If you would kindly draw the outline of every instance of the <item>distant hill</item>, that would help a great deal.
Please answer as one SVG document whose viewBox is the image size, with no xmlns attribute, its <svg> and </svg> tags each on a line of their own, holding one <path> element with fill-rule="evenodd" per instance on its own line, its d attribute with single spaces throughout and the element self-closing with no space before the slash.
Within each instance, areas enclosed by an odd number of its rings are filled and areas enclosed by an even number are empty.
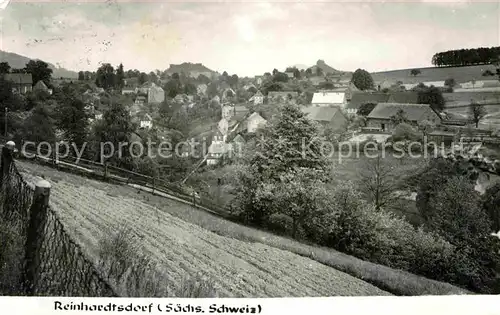
<svg viewBox="0 0 500 315">
<path fill-rule="evenodd" d="M 31 60 L 37 60 L 13 53 L 2 51 L 0 49 L 0 62 L 8 62 L 11 67 L 17 69 L 24 68 L 27 63 Z M 52 77 L 56 78 L 60 78 L 60 77 L 76 79 L 79 77 L 77 72 L 58 67 L 57 67 L 52 64 L 47 62 L 49 66 L 53 71 Z"/>
<path fill-rule="evenodd" d="M 321 68 L 325 74 L 340 74 L 344 72 L 342 71 L 340 71 L 326 64 L 324 60 L 318 60 L 315 66 Z"/>
<path fill-rule="evenodd" d="M 196 76 L 196 77 L 200 74 L 206 74 L 204 75 L 211 74 L 216 74 L 216 72 L 208 68 L 202 64 L 200 63 L 193 63 L 185 62 L 181 64 L 170 64 L 170 67 L 165 71 L 170 75 L 174 73 L 181 73 L 183 72 L 192 76 Z"/>
<path fill-rule="evenodd" d="M 377 84 L 386 80 L 394 82 L 401 81 L 406 84 L 416 83 L 428 81 L 443 81 L 449 78 L 453 78 L 458 83 L 462 83 L 470 81 L 473 79 L 478 80 L 495 80 L 497 76 L 481 76 L 485 70 L 489 70 L 495 73 L 495 66 L 491 65 L 473 65 L 475 66 L 453 67 L 426 67 L 418 68 L 422 73 L 414 77 L 410 73 L 411 70 L 417 68 L 395 70 L 370 73 Z"/>
</svg>

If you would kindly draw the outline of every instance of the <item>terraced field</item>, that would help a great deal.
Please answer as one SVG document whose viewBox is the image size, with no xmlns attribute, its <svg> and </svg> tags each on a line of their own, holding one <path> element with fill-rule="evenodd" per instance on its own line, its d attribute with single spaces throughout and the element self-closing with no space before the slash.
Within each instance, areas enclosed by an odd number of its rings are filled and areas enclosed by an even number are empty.
<svg viewBox="0 0 500 315">
<path fill-rule="evenodd" d="M 186 274 L 193 275 L 200 272 L 209 277 L 215 282 L 219 296 L 228 297 L 294 297 L 319 296 L 389 295 L 389 294 L 361 280 L 307 258 L 282 250 L 259 243 L 250 243 L 218 235 L 160 210 L 154 206 L 142 201 L 147 196 L 139 195 L 135 198 L 127 197 L 116 193 L 117 189 L 131 189 L 87 179 L 33 164 L 16 162 L 20 171 L 30 183 L 35 183 L 42 174 L 52 183 L 51 198 L 51 206 L 58 212 L 76 240 L 82 244 L 90 256 L 95 257 L 97 252 L 99 239 L 111 236 L 117 226 L 127 227 L 135 234 L 145 252 L 154 260 L 166 267 L 169 271 L 167 277 L 171 285 L 176 286 Z M 181 207 L 187 207 L 167 200 L 164 202 Z"/>
</svg>

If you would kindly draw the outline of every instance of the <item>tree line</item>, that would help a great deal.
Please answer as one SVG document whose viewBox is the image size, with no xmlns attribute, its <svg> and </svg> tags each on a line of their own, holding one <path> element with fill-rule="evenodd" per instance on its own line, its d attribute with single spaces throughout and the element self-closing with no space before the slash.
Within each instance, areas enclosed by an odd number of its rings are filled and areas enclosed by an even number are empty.
<svg viewBox="0 0 500 315">
<path fill-rule="evenodd" d="M 463 66 L 485 64 L 489 64 L 497 62 L 500 55 L 500 47 L 494 47 L 488 48 L 483 47 L 479 48 L 470 49 L 448 50 L 450 51 L 436 53 L 432 58 L 432 64 L 436 66 Z"/>
</svg>

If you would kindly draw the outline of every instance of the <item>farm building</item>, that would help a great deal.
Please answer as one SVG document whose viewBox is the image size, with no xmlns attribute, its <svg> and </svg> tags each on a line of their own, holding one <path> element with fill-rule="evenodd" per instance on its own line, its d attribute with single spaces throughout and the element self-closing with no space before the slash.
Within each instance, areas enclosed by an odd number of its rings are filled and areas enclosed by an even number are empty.
<svg viewBox="0 0 500 315">
<path fill-rule="evenodd" d="M 445 81 L 426 81 L 421 83 L 428 87 L 435 86 L 433 87 L 444 88 L 445 86 Z"/>
<path fill-rule="evenodd" d="M 360 107 L 364 104 L 370 103 L 375 104 L 383 102 L 388 102 L 390 95 L 386 93 L 366 93 L 360 92 L 358 93 L 354 93 L 350 101 L 346 106 L 347 113 L 351 115 L 355 115 Z"/>
<path fill-rule="evenodd" d="M 448 131 L 436 130 L 427 134 L 427 143 L 433 142 L 437 144 L 438 145 L 444 144 L 448 146 L 455 142 L 458 142 L 458 132 Z"/>
<path fill-rule="evenodd" d="M 343 92 L 316 92 L 318 93 L 314 93 L 313 98 L 311 102 L 312 106 L 317 107 L 326 107 L 335 106 L 343 108 L 345 106 L 346 100 L 345 93 Z"/>
<path fill-rule="evenodd" d="M 396 115 L 401 110 L 403 111 L 406 118 L 411 125 L 417 126 L 419 122 L 426 120 L 436 124 L 440 123 L 441 117 L 427 104 L 413 104 L 391 103 L 378 103 L 367 117 L 367 127 L 378 130 L 390 132 L 395 128 L 392 122 L 391 117 Z"/>
<path fill-rule="evenodd" d="M 337 131 L 343 131 L 347 127 L 348 121 L 346 117 L 338 107 L 319 107 L 311 106 L 309 107 L 305 107 L 301 110 L 307 115 L 308 118 L 321 124 L 324 128 L 328 128 Z"/>
<path fill-rule="evenodd" d="M 13 87 L 13 90 L 19 93 L 24 94 L 25 94 L 32 91 L 33 80 L 32 79 L 32 74 L 16 73 L 10 73 L 8 74 L 4 74 L 3 78 L 7 81 L 11 82 Z"/>
</svg>

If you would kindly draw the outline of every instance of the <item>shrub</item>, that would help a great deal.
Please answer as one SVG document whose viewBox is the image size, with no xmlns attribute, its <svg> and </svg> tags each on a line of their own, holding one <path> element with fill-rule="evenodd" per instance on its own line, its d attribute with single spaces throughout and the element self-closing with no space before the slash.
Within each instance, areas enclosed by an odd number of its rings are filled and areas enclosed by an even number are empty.
<svg viewBox="0 0 500 315">
<path fill-rule="evenodd" d="M 271 215 L 270 215 L 268 219 L 267 220 L 267 226 L 271 231 L 283 234 L 289 233 L 292 228 L 293 221 L 291 217 L 285 214 L 280 213 L 276 213 Z"/>
<path fill-rule="evenodd" d="M 463 279 L 478 282 L 475 270 L 479 268 L 470 255 L 466 255 L 439 235 L 425 231 L 421 228 L 415 228 L 405 220 L 383 210 L 376 210 L 374 206 L 362 201 L 359 193 L 349 184 L 336 190 L 332 195 L 330 203 L 330 211 L 326 212 L 322 220 L 328 225 L 323 228 L 324 235 L 323 244 L 359 258 L 428 277 L 433 279 L 455 283 L 464 287 L 471 287 L 470 283 L 464 283 Z"/>
</svg>

